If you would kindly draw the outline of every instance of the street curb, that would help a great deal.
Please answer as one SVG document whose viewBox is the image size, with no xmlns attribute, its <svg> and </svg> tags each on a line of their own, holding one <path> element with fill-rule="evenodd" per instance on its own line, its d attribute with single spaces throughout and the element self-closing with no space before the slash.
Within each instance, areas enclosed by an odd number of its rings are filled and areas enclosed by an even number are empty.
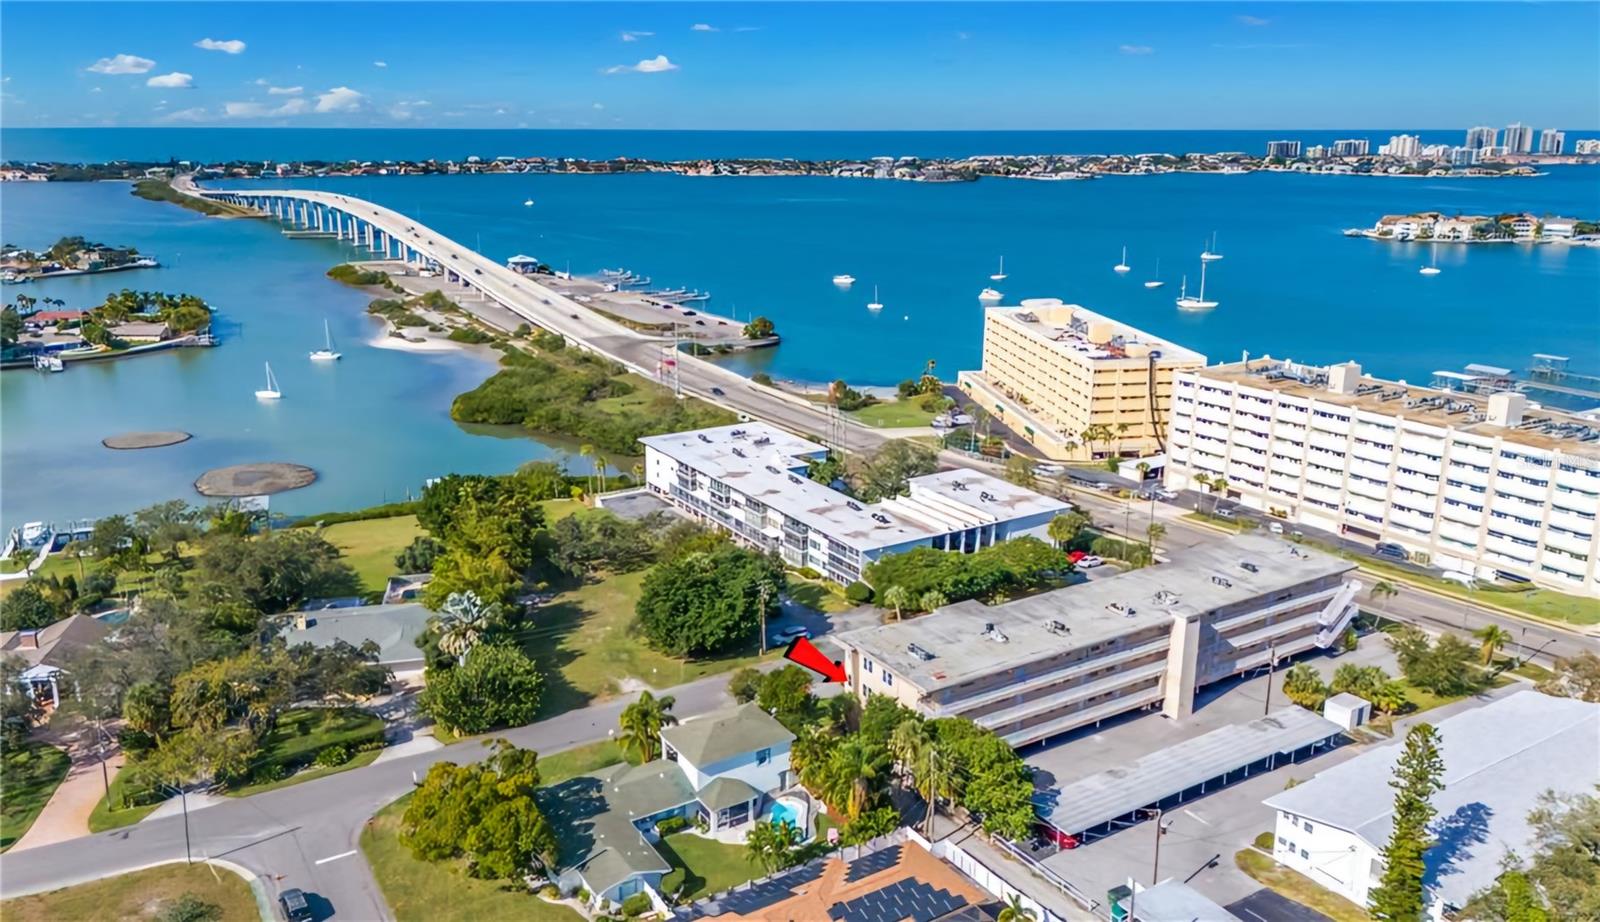
<svg viewBox="0 0 1600 922">
<path fill-rule="evenodd" d="M 1594 626 L 1580 626 L 1544 618 L 1517 611 L 1440 591 L 1426 584 L 1380 571 L 1363 569 L 1358 562 L 1357 569 L 1380 579 L 1396 582 L 1439 599 L 1510 618 L 1525 624 L 1557 631 L 1581 638 L 1593 638 L 1597 636 Z"/>
<path fill-rule="evenodd" d="M 247 882 L 255 899 L 262 922 L 275 922 L 276 918 L 262 877 L 235 863 L 224 859 L 201 858 L 196 863 L 174 858 L 121 869 L 105 874 L 87 876 L 54 886 L 6 894 L 6 900 L 53 892 L 98 881 L 127 875 L 167 865 L 199 863 L 215 868 L 219 867 L 237 875 Z"/>
</svg>

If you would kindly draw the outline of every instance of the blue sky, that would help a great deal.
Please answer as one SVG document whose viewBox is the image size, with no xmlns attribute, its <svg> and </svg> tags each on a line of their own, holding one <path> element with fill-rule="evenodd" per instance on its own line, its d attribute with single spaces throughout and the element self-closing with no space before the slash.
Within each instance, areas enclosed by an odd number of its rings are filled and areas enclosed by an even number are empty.
<svg viewBox="0 0 1600 922">
<path fill-rule="evenodd" d="M 1600 128 L 1600 3 L 1023 3 L 642 3 L 538 4 L 504 3 L 7 3 L 0 5 L 0 124 L 18 126 L 169 125 L 368 127 L 787 129 L 1445 128 L 1520 121 L 1539 127 Z"/>
</svg>

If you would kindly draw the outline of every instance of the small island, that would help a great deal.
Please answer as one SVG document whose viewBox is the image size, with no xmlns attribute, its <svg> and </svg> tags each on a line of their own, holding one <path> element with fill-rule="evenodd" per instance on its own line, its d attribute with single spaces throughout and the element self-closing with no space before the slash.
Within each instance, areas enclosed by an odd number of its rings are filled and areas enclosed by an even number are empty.
<svg viewBox="0 0 1600 922">
<path fill-rule="evenodd" d="M 87 241 L 83 236 L 70 236 L 61 238 L 47 249 L 35 251 L 9 244 L 0 249 L 0 280 L 11 285 L 48 277 L 60 277 L 158 267 L 158 260 L 143 256 L 134 247 L 120 247 Z"/>
<path fill-rule="evenodd" d="M 1464 243 L 1570 243 L 1588 245 L 1600 244 L 1600 222 L 1547 214 L 1541 217 L 1527 212 L 1490 215 L 1448 215 L 1431 212 L 1383 215 L 1372 228 L 1350 228 L 1343 233 L 1348 236 L 1397 242 Z"/>
<path fill-rule="evenodd" d="M 65 300 L 19 294 L 0 309 L 0 368 L 30 367 L 59 373 L 68 362 L 106 359 L 189 346 L 213 346 L 217 342 L 210 332 L 213 309 L 197 295 L 125 290 L 108 295 L 103 303 L 87 310 L 66 309 Z"/>
</svg>

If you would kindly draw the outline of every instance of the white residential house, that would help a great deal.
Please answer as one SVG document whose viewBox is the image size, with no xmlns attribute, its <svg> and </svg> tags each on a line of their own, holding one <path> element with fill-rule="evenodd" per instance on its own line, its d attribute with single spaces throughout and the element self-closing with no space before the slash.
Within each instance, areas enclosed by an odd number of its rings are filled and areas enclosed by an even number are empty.
<svg viewBox="0 0 1600 922">
<path fill-rule="evenodd" d="M 1546 238 L 1569 239 L 1574 236 L 1578 219 L 1562 216 L 1548 215 L 1543 218 L 1541 236 Z"/>
</svg>

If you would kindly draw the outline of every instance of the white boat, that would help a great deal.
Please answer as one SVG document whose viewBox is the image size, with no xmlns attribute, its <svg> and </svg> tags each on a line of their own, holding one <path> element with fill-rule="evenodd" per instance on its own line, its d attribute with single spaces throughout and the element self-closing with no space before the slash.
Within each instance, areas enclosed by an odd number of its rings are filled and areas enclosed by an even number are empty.
<svg viewBox="0 0 1600 922">
<path fill-rule="evenodd" d="M 530 198 L 524 201 L 523 204 L 526 207 L 530 207 L 534 205 L 534 200 Z"/>
<path fill-rule="evenodd" d="M 34 357 L 34 367 L 36 370 L 54 373 L 59 373 L 65 371 L 64 362 L 60 357 L 55 355 L 39 355 Z"/>
<path fill-rule="evenodd" d="M 854 277 L 848 274 L 839 274 L 832 277 L 832 283 L 840 287 L 848 287 L 854 284 L 856 280 Z"/>
<path fill-rule="evenodd" d="M 1187 296 L 1185 275 L 1179 297 L 1176 301 L 1177 306 L 1183 310 L 1204 310 L 1218 307 L 1218 301 L 1205 301 L 1205 286 L 1206 266 L 1203 260 L 1200 290 L 1198 297 Z"/>
<path fill-rule="evenodd" d="M 331 339 L 331 333 L 328 324 L 325 318 L 325 347 L 309 352 L 309 358 L 314 361 L 335 361 L 341 359 L 341 353 L 333 350 Z"/>
<path fill-rule="evenodd" d="M 262 400 L 275 400 L 280 399 L 282 395 L 269 363 L 265 365 L 266 377 L 266 388 L 254 391 L 256 398 Z"/>
<path fill-rule="evenodd" d="M 1159 257 L 1156 262 L 1156 267 L 1155 278 L 1148 280 L 1143 283 L 1144 287 L 1148 289 L 1152 289 L 1162 287 L 1165 283 L 1159 277 Z"/>
<path fill-rule="evenodd" d="M 874 312 L 881 311 L 884 306 L 879 299 L 878 287 L 875 284 L 873 301 L 867 304 L 867 309 Z"/>
<path fill-rule="evenodd" d="M 1007 276 L 1004 270 L 1004 259 L 1002 255 L 999 260 L 999 266 L 998 271 L 990 276 L 991 281 L 1002 281 L 1007 278 Z"/>
<path fill-rule="evenodd" d="M 1003 294 L 997 290 L 991 287 L 985 287 L 980 293 L 978 297 L 979 301 L 985 303 L 997 303 L 1002 300 Z"/>
<path fill-rule="evenodd" d="M 1220 260 L 1224 258 L 1222 254 L 1216 252 L 1215 243 L 1215 232 L 1200 256 L 1202 262 L 1207 262 Z"/>
<path fill-rule="evenodd" d="M 1122 274 L 1126 273 L 1131 270 L 1126 261 L 1126 247 L 1122 247 L 1122 256 L 1121 260 L 1117 265 L 1113 267 L 1115 272 Z"/>
<path fill-rule="evenodd" d="M 1426 276 L 1433 276 L 1438 274 L 1442 271 L 1437 266 L 1437 259 L 1436 244 L 1431 247 L 1431 261 L 1429 265 L 1419 268 L 1419 274 Z"/>
</svg>

